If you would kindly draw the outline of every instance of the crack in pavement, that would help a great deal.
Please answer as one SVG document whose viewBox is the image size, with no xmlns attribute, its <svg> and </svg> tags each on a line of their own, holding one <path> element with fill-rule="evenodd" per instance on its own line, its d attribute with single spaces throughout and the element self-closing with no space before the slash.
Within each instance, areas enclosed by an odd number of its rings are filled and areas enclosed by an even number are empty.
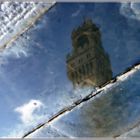
<svg viewBox="0 0 140 140">
<path fill-rule="evenodd" d="M 133 127 L 127 128 L 127 129 L 124 133 L 117 135 L 114 136 L 114 138 L 119 139 L 124 138 L 123 135 L 124 134 L 128 132 L 128 133 L 132 130 L 136 128 L 140 125 L 140 121 L 136 123 L 132 126 Z"/>
<path fill-rule="evenodd" d="M 125 80 L 131 75 L 132 75 L 139 70 L 140 70 L 140 63 L 137 63 L 133 65 L 125 70 L 125 71 L 120 74 L 119 74 L 113 78 L 105 84 L 98 88 L 97 91 L 92 92 L 88 95 L 83 98 L 78 100 L 71 105 L 67 107 L 64 108 L 58 112 L 47 121 L 41 124 L 37 125 L 37 127 L 33 129 L 25 134 L 24 134 L 22 138 L 24 138 L 28 136 L 39 129 L 49 124 L 53 121 L 64 115 L 64 114 L 69 112 L 73 110 L 73 109 L 77 107 L 81 104 L 89 100 L 99 94 L 103 91 L 105 91 L 105 89 L 107 89 L 111 87 L 115 84 L 120 81 L 124 81 Z M 136 125 L 134 126 L 132 127 L 134 128 L 136 126 L 138 126 Z M 119 136 L 115 136 L 113 137 L 117 137 Z M 126 132 L 128 131 L 127 129 Z"/>
</svg>

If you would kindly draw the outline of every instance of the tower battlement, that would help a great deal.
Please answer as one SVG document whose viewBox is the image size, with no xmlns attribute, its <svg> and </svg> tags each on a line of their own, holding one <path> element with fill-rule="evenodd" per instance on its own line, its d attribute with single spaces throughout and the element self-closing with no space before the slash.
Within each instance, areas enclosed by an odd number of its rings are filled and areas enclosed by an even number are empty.
<svg viewBox="0 0 140 140">
<path fill-rule="evenodd" d="M 82 25 L 72 31 L 71 39 L 72 38 L 73 39 L 78 36 L 85 31 L 86 33 L 89 29 L 92 33 L 93 32 L 99 31 L 99 28 L 93 23 L 91 19 L 85 19 Z"/>
</svg>

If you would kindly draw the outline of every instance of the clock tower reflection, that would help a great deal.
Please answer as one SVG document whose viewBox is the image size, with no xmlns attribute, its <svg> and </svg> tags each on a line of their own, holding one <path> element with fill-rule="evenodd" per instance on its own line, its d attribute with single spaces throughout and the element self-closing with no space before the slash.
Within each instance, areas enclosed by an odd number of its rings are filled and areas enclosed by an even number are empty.
<svg viewBox="0 0 140 140">
<path fill-rule="evenodd" d="M 99 28 L 93 23 L 91 19 L 86 19 L 83 24 L 76 29 L 75 28 L 72 32 L 71 39 L 72 37 L 72 45 L 73 47 L 72 52 L 67 55 L 66 64 L 67 62 L 67 73 L 68 77 L 72 82 L 74 86 L 74 87 L 79 86 L 100 86 L 105 83 L 112 78 L 112 73 L 111 66 L 108 54 L 107 54 L 102 46 L 101 40 L 101 36 Z"/>
</svg>

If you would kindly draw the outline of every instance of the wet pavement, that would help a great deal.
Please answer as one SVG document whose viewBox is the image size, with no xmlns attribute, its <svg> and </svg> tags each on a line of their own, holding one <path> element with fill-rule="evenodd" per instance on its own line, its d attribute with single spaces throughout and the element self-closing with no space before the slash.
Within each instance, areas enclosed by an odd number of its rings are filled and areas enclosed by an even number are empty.
<svg viewBox="0 0 140 140">
<path fill-rule="evenodd" d="M 45 122 L 59 111 L 64 108 L 83 98 L 92 92 L 96 92 L 101 85 L 109 81 L 116 76 L 121 74 L 128 68 L 140 61 L 140 54 L 139 39 L 140 35 L 139 30 L 140 27 L 139 20 L 126 16 L 122 11 L 124 7 L 119 3 L 58 3 L 40 18 L 35 25 L 22 35 L 15 41 L 8 46 L 0 55 L 0 113 L 1 115 L 0 124 L 5 127 L 0 128 L 0 137 L 21 137 L 40 124 Z M 117 136 L 122 134 L 139 121 L 140 112 L 139 105 L 139 69 L 137 72 L 130 76 L 126 80 L 119 82 L 109 89 L 101 92 L 98 96 L 93 98 L 77 107 L 69 113 L 61 117 L 45 128 L 38 130 L 30 136 L 37 137 L 81 137 L 104 136 Z M 133 5 L 133 9 L 137 6 Z M 71 36 L 73 32 L 75 36 Z M 69 53 L 72 57 L 68 57 Z"/>
<path fill-rule="evenodd" d="M 51 127 L 52 131 L 56 131 L 55 134 L 57 135 L 71 137 L 116 137 L 132 129 L 138 122 L 139 124 L 140 116 L 140 108 L 139 101 L 140 97 L 139 92 L 139 83 L 136 82 L 139 81 L 140 77 L 140 71 L 137 71 L 127 79 L 120 81 L 117 82 L 113 85 L 108 88 L 107 88 L 97 95 L 86 102 L 83 103 L 72 111 L 66 114 L 55 120 L 44 128 L 40 129 L 29 136 L 30 137 L 51 137 L 56 136 L 54 135 L 50 135 L 50 129 Z M 129 88 L 132 84 L 133 88 Z"/>
</svg>

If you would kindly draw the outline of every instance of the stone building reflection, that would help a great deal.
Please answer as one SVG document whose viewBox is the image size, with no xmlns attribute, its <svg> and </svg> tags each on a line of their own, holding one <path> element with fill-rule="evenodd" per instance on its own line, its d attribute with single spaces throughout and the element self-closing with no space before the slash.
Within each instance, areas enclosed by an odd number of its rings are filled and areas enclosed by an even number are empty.
<svg viewBox="0 0 140 140">
<path fill-rule="evenodd" d="M 83 24 L 76 29 L 75 28 L 72 32 L 71 39 L 72 37 L 72 44 L 73 48 L 71 53 L 68 54 L 66 59 L 67 67 L 67 73 L 68 77 L 72 82 L 75 88 L 76 85 L 77 86 L 81 85 L 82 86 L 87 85 L 96 86 L 100 86 L 112 78 L 112 72 L 109 57 L 102 46 L 101 40 L 101 36 L 99 28 L 93 23 L 91 19 L 86 19 Z"/>
</svg>

